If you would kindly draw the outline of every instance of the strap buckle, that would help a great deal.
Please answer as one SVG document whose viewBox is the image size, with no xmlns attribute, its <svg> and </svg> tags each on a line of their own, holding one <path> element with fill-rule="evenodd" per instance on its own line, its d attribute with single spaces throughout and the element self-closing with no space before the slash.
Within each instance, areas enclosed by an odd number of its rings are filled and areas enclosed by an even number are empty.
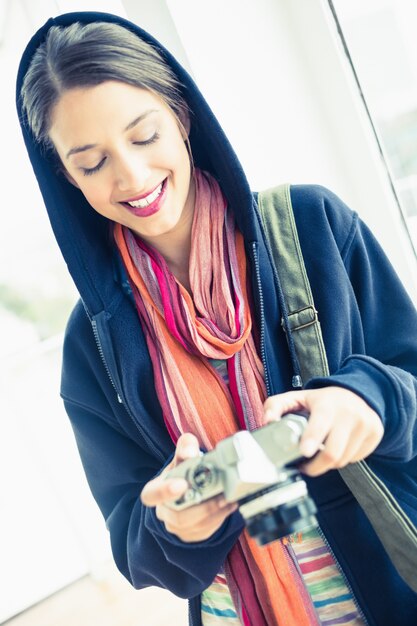
<svg viewBox="0 0 417 626">
<path fill-rule="evenodd" d="M 310 305 L 301 309 L 291 312 L 288 315 L 289 324 L 291 332 L 306 328 L 318 322 L 318 313 L 314 306 Z M 281 318 L 281 324 L 285 331 L 284 320 Z"/>
</svg>

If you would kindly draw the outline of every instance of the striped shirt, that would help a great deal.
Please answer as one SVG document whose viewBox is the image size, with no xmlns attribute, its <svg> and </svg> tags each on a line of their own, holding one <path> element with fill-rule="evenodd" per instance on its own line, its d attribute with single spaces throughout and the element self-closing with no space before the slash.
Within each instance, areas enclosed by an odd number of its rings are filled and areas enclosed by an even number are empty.
<svg viewBox="0 0 417 626">
<path fill-rule="evenodd" d="M 366 626 L 367 622 L 361 612 L 351 590 L 348 585 L 340 567 L 334 558 L 320 529 L 311 529 L 305 532 L 292 535 L 281 539 L 293 560 L 297 571 L 309 593 L 321 626 Z M 235 610 L 225 577 L 221 571 L 212 583 L 202 594 L 201 613 L 203 626 L 243 626 Z M 219 361 L 211 360 L 212 364 L 228 384 L 226 361 Z"/>
</svg>

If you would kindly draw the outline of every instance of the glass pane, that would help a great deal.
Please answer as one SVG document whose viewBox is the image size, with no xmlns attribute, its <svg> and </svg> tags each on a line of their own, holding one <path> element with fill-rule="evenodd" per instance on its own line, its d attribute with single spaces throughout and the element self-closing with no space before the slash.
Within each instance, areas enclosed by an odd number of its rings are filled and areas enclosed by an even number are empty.
<svg viewBox="0 0 417 626">
<path fill-rule="evenodd" d="M 387 161 L 404 215 L 415 247 L 417 247 L 417 48 L 415 44 L 415 31 L 417 23 L 417 5 L 414 0 L 333 0 L 333 5 L 367 104 Z"/>
</svg>

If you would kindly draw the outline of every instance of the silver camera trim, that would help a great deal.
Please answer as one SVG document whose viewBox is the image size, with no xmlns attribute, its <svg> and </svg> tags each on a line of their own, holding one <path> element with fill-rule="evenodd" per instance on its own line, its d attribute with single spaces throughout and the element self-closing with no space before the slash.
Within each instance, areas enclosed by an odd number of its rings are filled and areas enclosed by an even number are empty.
<svg viewBox="0 0 417 626">
<path fill-rule="evenodd" d="M 226 500 L 236 502 L 267 487 L 283 481 L 282 472 L 285 465 L 301 458 L 299 450 L 299 442 L 307 423 L 306 416 L 297 414 L 288 414 L 281 419 L 270 423 L 254 431 L 240 431 L 218 443 L 214 449 L 200 456 L 186 460 L 168 472 L 165 478 L 185 478 L 190 486 L 184 496 L 166 504 L 171 508 L 178 510 L 200 503 L 223 493 Z M 205 466 L 210 467 L 214 479 L 210 483 L 197 485 L 193 477 L 196 471 Z"/>
</svg>

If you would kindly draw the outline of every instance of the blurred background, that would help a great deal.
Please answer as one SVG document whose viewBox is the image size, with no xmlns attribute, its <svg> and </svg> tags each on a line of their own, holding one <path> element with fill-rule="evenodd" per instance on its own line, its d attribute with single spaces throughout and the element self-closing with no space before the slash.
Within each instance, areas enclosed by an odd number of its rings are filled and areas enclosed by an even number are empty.
<svg viewBox="0 0 417 626">
<path fill-rule="evenodd" d="M 112 566 L 107 531 L 86 484 L 71 431 L 59 397 L 61 346 L 66 319 L 77 298 L 49 226 L 45 209 L 23 145 L 14 105 L 15 78 L 19 59 L 30 36 L 51 16 L 70 11 L 93 10 L 116 13 L 139 24 L 166 45 L 192 73 L 223 126 L 241 160 L 254 190 L 285 182 L 322 184 L 332 189 L 370 225 L 384 247 L 413 299 L 417 302 L 417 48 L 415 44 L 417 6 L 414 0 L 221 0 L 144 0 L 104 1 L 0 0 L 1 134 L 2 222 L 0 237 L 0 622 L 18 626 L 62 626 L 66 624 L 112 626 L 186 624 L 186 603 L 159 589 L 133 591 Z"/>
</svg>

